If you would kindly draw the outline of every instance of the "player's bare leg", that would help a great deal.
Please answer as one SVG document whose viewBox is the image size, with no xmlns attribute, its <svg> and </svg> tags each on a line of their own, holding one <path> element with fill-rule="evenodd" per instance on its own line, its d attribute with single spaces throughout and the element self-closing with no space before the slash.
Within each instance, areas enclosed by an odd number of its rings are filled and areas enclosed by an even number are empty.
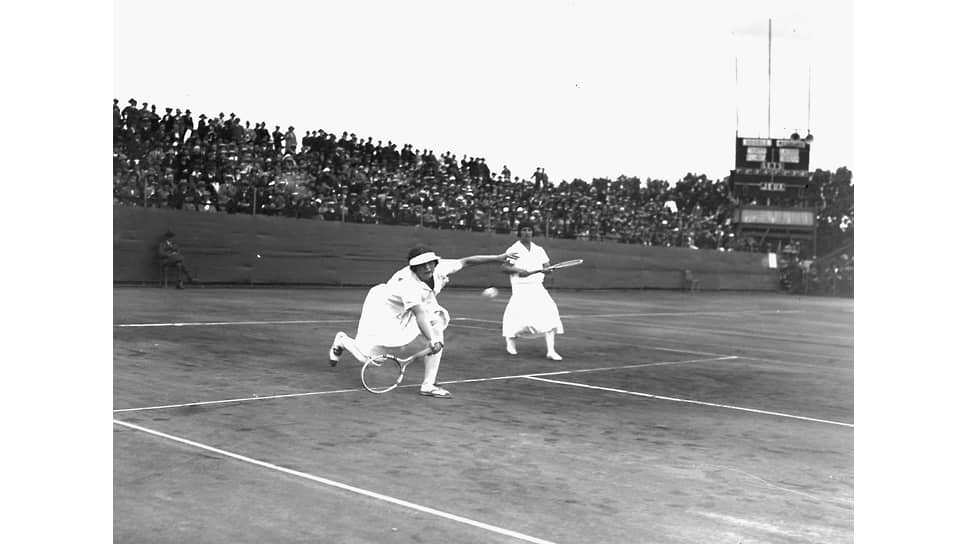
<svg viewBox="0 0 968 544">
<path fill-rule="evenodd" d="M 424 396 L 429 396 L 437 398 L 451 398 L 451 394 L 447 390 L 436 385 L 438 371 L 442 357 L 442 350 L 424 356 L 424 377 L 420 389 L 420 394 Z M 436 321 L 434 325 L 438 333 L 438 338 L 442 338 L 442 333 L 445 327 L 444 323 L 440 321 Z"/>
<path fill-rule="evenodd" d="M 545 339 L 547 350 L 546 357 L 551 360 L 560 361 L 563 359 L 555 350 L 555 337 L 556 333 L 554 329 L 545 334 Z"/>
<path fill-rule="evenodd" d="M 442 355 L 442 351 L 435 354 L 429 354 L 424 357 L 424 376 L 423 381 L 420 387 L 420 394 L 426 396 L 430 396 L 438 398 L 450 398 L 451 396 L 448 391 L 436 385 L 437 375 Z"/>
<path fill-rule="evenodd" d="M 516 340 L 512 337 L 506 337 L 506 351 L 511 355 L 517 355 L 516 344 Z"/>
</svg>

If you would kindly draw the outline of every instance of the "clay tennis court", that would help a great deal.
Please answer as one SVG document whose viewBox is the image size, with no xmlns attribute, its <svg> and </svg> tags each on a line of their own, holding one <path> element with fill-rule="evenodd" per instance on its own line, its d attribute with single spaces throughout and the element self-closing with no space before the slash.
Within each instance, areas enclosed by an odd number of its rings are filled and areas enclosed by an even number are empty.
<svg viewBox="0 0 968 544">
<path fill-rule="evenodd" d="M 193 288 L 182 290 L 117 286 L 114 291 L 114 536 L 116 542 L 239 542 L 434 543 L 547 542 L 566 543 L 836 543 L 853 541 L 853 300 L 742 292 L 604 291 L 552 290 L 566 330 L 557 343 L 564 362 L 545 360 L 542 340 L 519 342 L 516 358 L 505 354 L 500 321 L 509 290 L 488 301 L 477 290 L 447 289 L 438 298 L 453 316 L 439 377 L 454 399 L 430 399 L 416 394 L 422 367 L 411 367 L 402 388 L 378 396 L 361 389 L 359 366 L 347 355 L 335 369 L 326 362 L 326 349 L 337 330 L 354 333 L 365 290 L 353 288 Z"/>
</svg>

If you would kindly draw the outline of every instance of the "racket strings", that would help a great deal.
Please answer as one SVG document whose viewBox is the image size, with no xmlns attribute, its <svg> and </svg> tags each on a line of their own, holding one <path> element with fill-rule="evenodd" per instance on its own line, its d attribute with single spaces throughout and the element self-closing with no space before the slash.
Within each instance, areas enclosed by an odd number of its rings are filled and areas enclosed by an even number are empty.
<svg viewBox="0 0 968 544">
<path fill-rule="evenodd" d="M 387 356 L 381 356 L 373 359 L 365 364 L 362 370 L 362 380 L 364 385 L 368 390 L 376 392 L 382 392 L 387 391 L 395 387 L 398 383 L 402 374 L 401 367 L 399 363 L 395 358 Z"/>
</svg>

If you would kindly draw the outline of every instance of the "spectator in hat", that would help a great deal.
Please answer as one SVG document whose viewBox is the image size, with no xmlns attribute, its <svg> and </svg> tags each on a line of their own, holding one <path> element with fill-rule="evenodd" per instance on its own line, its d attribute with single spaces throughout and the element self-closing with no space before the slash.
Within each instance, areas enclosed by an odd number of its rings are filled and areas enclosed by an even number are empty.
<svg viewBox="0 0 968 544">
<path fill-rule="evenodd" d="M 121 111 L 119 107 L 119 100 L 114 98 L 113 103 L 113 128 L 114 138 L 117 139 L 120 135 L 123 124 Z"/>
<path fill-rule="evenodd" d="M 274 150 L 276 153 L 280 153 L 282 148 L 282 143 L 284 138 L 284 134 L 280 130 L 280 126 L 275 126 L 275 128 L 271 135 L 272 137 Z"/>
<path fill-rule="evenodd" d="M 130 132 L 134 132 L 136 129 L 139 117 L 136 99 L 131 98 L 128 102 L 129 105 L 124 108 L 121 112 L 125 127 Z"/>
<path fill-rule="evenodd" d="M 207 116 L 203 112 L 199 117 L 196 133 L 199 139 L 204 142 L 207 138 L 210 130 L 206 120 Z"/>
</svg>

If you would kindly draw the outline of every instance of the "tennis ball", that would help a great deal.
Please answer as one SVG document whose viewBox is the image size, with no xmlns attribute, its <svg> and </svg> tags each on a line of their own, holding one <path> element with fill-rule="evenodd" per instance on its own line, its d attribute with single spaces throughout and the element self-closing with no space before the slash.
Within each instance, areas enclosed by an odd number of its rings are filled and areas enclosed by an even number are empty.
<svg viewBox="0 0 968 544">
<path fill-rule="evenodd" d="M 481 296 L 488 298 L 493 298 L 497 296 L 499 292 L 497 288 L 493 287 L 489 287 L 482 291 Z"/>
</svg>

